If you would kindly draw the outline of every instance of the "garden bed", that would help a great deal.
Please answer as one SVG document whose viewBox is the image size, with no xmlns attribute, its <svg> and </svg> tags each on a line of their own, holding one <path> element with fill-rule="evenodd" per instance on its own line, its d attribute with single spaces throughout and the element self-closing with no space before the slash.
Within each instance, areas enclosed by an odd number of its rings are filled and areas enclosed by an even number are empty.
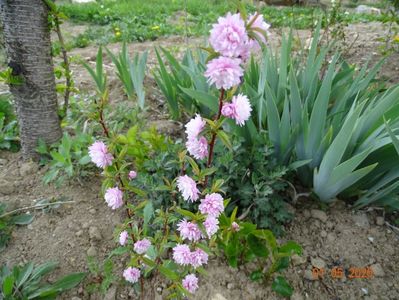
<svg viewBox="0 0 399 300">
<path fill-rule="evenodd" d="M 292 264 L 285 275 L 296 291 L 291 299 L 399 299 L 399 254 L 397 250 L 399 243 L 399 234 L 385 224 L 380 210 L 372 211 L 352 211 L 340 200 L 324 211 L 309 199 L 303 198 L 292 207 L 296 218 L 285 227 L 286 233 L 282 240 L 294 240 L 302 245 L 304 252 L 302 257 L 294 257 Z M 113 229 L 125 217 L 123 213 L 110 211 L 99 194 L 100 181 L 97 177 L 81 184 L 65 185 L 59 189 L 49 186 L 42 186 L 41 179 L 44 170 L 37 171 L 36 167 L 29 163 L 21 163 L 19 155 L 1 152 L 2 162 L 0 177 L 8 182 L 8 195 L 3 195 L 1 199 L 12 207 L 21 207 L 34 205 L 36 200 L 49 199 L 75 201 L 47 213 L 34 211 L 35 219 L 29 226 L 17 228 L 14 232 L 12 241 L 1 255 L 0 263 L 17 264 L 32 261 L 39 263 L 49 261 L 59 261 L 60 267 L 52 279 L 61 274 L 80 271 L 88 271 L 86 255 L 96 255 L 101 262 L 117 244 Z M 201 286 L 194 299 L 280 299 L 270 288 L 251 281 L 248 277 L 244 268 L 238 270 L 227 267 L 224 262 L 212 259 L 207 268 L 208 276 L 201 277 Z M 115 289 L 110 289 L 109 296 L 116 292 L 113 298 L 103 298 L 99 295 L 89 296 L 85 287 L 90 281 L 86 280 L 80 287 L 63 295 L 61 299 L 72 299 L 76 297 L 83 299 L 136 299 L 131 289 L 122 284 Z M 370 279 L 350 278 L 350 267 L 360 268 L 372 266 L 375 275 Z M 314 280 L 312 274 L 312 265 L 325 268 L 324 280 Z M 148 289 L 155 289 L 155 299 L 161 299 L 163 282 L 150 282 Z M 340 266 L 346 269 L 346 275 L 341 279 L 331 277 L 330 270 Z M 122 272 L 125 262 L 117 258 L 115 262 L 115 273 Z"/>
<path fill-rule="evenodd" d="M 290 208 L 296 217 L 285 227 L 286 233 L 280 240 L 294 240 L 303 246 L 303 257 L 294 257 L 292 265 L 285 274 L 295 291 L 292 299 L 388 299 L 399 299 L 399 254 L 397 250 L 399 243 L 399 234 L 386 223 L 381 210 L 353 211 L 340 200 L 322 210 L 318 204 L 307 198 L 302 198 Z M 39 170 L 33 163 L 22 163 L 19 154 L 0 152 L 0 162 L 1 202 L 7 203 L 10 208 L 33 206 L 38 200 L 72 201 L 48 212 L 34 211 L 35 219 L 29 226 L 15 229 L 11 242 L 1 255 L 0 263 L 17 264 L 32 261 L 38 264 L 52 259 L 60 263 L 60 267 L 53 276 L 87 270 L 87 255 L 96 256 L 101 262 L 116 245 L 117 238 L 113 231 L 115 226 L 121 223 L 125 217 L 123 213 L 110 211 L 99 194 L 100 178 L 94 177 L 81 183 L 65 184 L 58 189 L 52 186 L 43 186 L 41 179 L 46 169 Z M 246 269 L 235 270 L 218 260 L 211 259 L 207 269 L 209 276 L 201 277 L 201 286 L 194 299 L 279 299 L 270 287 L 251 282 L 246 273 Z M 385 32 L 380 23 L 350 25 L 346 31 L 351 42 L 358 36 L 353 46 L 347 54 L 350 62 L 362 64 L 370 54 L 372 65 L 381 58 L 377 47 L 382 44 L 377 39 Z M 161 130 L 170 134 L 176 133 L 176 128 L 181 128 L 181 124 L 169 121 L 166 114 L 165 101 L 155 86 L 152 76 L 146 79 L 147 96 L 150 107 L 148 117 Z M 87 287 L 92 279 L 89 275 L 83 284 L 64 295 L 59 299 L 136 299 L 132 289 L 121 283 L 113 285 L 105 297 L 95 293 L 89 296 Z M 128 48 L 134 52 L 149 50 L 149 68 L 156 66 L 154 47 L 161 46 L 180 52 L 187 47 L 182 37 L 172 37 L 150 42 L 130 44 Z M 397 54 L 388 59 L 381 73 L 392 83 L 399 81 L 399 59 Z M 73 64 L 76 85 L 82 91 L 89 91 L 93 87 L 86 71 L 78 64 Z M 123 99 L 121 88 L 110 68 L 106 68 L 110 78 L 111 101 Z M 74 49 L 70 54 L 79 56 L 90 63 L 94 60 L 97 47 L 90 46 L 84 49 Z M 375 274 L 370 278 L 349 278 L 352 274 L 351 268 L 363 268 L 370 266 Z M 164 282 L 149 282 L 147 288 L 155 293 L 147 298 L 162 299 Z M 326 270 L 323 279 L 315 280 L 312 273 L 313 266 Z M 115 273 L 120 275 L 127 262 L 118 258 L 115 261 Z M 334 267 L 342 267 L 346 270 L 341 278 L 333 278 L 330 272 Z M 278 49 L 280 31 L 273 31 L 271 44 Z M 303 30 L 297 33 L 303 43 L 310 37 L 310 32 Z M 193 47 L 202 43 L 203 39 L 191 39 L 188 46 Z M 120 44 L 110 44 L 109 49 L 114 52 L 120 49 Z"/>
</svg>

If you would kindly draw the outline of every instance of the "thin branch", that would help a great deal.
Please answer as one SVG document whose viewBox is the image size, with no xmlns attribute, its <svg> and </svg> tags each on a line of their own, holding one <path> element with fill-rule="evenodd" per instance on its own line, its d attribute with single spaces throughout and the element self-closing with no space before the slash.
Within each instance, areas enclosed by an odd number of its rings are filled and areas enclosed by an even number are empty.
<svg viewBox="0 0 399 300">
<path fill-rule="evenodd" d="M 55 19 L 55 30 L 57 34 L 60 44 L 62 54 L 63 58 L 65 72 L 66 86 L 64 97 L 63 116 L 65 117 L 66 116 L 69 104 L 70 93 L 72 88 L 72 82 L 71 75 L 70 64 L 63 36 L 61 31 L 60 24 L 58 16 L 54 15 Z"/>
<path fill-rule="evenodd" d="M 209 168 L 211 166 L 213 158 L 214 147 L 216 140 L 217 133 L 215 132 L 214 132 L 211 139 L 210 146 L 209 154 L 207 164 L 207 168 Z M 218 113 L 215 119 L 215 121 L 218 121 L 220 119 L 221 115 L 222 108 L 223 106 L 223 102 L 225 91 L 224 89 L 221 89 L 219 100 L 219 106 Z M 208 176 L 206 176 L 204 184 L 204 187 L 206 187 L 208 182 Z"/>
<path fill-rule="evenodd" d="M 12 215 L 19 212 L 27 210 L 40 208 L 43 207 L 51 206 L 61 204 L 65 204 L 74 203 L 77 201 L 60 201 L 58 202 L 53 202 L 49 203 L 37 204 L 33 206 L 29 206 L 16 209 L 12 211 L 0 215 L 0 219 L 9 215 Z"/>
</svg>

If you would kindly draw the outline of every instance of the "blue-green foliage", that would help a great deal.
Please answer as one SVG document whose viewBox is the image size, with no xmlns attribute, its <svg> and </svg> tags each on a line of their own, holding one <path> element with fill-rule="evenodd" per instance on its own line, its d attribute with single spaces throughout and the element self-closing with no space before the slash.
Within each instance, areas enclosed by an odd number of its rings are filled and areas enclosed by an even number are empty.
<svg viewBox="0 0 399 300">
<path fill-rule="evenodd" d="M 337 52 L 334 56 L 329 54 L 330 46 L 319 46 L 320 33 L 320 25 L 314 33 L 313 40 L 309 49 L 293 49 L 293 36 L 283 37 L 280 53 L 275 53 L 270 49 L 266 49 L 260 62 L 251 59 L 246 71 L 241 91 L 249 96 L 253 107 L 252 118 L 243 129 L 228 121 L 226 128 L 245 140 L 248 145 L 256 145 L 262 140 L 261 136 L 266 133 L 270 142 L 273 146 L 273 155 L 279 164 L 287 166 L 295 161 L 299 166 L 297 172 L 303 184 L 312 188 L 317 196 L 324 202 L 328 202 L 337 197 L 359 197 L 356 206 L 363 206 L 371 203 L 399 207 L 395 192 L 397 175 L 395 171 L 399 162 L 392 140 L 399 129 L 399 113 L 395 99 L 399 99 L 399 86 L 387 88 L 375 78 L 383 62 L 380 62 L 369 70 L 367 63 L 359 70 L 345 62 Z M 200 111 L 206 118 L 215 108 L 216 91 L 208 86 L 203 87 L 208 93 L 198 92 L 197 85 L 203 82 L 200 69 L 185 74 L 184 86 L 176 80 L 175 70 L 184 70 L 184 63 L 178 63 L 168 52 L 165 57 L 170 67 L 169 72 L 164 65 L 160 67 L 158 84 L 166 97 L 177 99 L 171 112 L 172 116 L 179 117 L 174 112 L 182 108 Z M 204 58 L 200 57 L 198 64 L 203 69 Z M 392 130 L 389 134 L 384 118 Z"/>
<path fill-rule="evenodd" d="M 49 262 L 35 266 L 30 262 L 22 266 L 14 266 L 12 269 L 5 265 L 2 266 L 0 272 L 0 284 L 1 288 L 0 295 L 2 299 L 12 300 L 23 299 L 56 299 L 58 295 L 78 285 L 85 278 L 85 273 L 75 273 L 69 274 L 59 279 L 53 283 L 46 283 L 44 277 L 54 271 L 57 267 L 57 263 Z"/>
</svg>

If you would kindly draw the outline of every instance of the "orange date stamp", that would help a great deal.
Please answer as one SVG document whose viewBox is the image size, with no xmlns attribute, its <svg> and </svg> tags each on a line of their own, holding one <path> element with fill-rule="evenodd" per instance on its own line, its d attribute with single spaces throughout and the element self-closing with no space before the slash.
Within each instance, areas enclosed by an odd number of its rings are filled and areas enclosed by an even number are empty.
<svg viewBox="0 0 399 300">
<path fill-rule="evenodd" d="M 370 266 L 360 268 L 358 267 L 350 267 L 347 271 L 342 267 L 338 266 L 332 268 L 329 273 L 332 278 L 335 279 L 341 279 L 345 277 L 345 276 L 350 279 L 370 279 L 374 277 L 374 273 Z M 319 268 L 313 267 L 312 270 L 312 275 L 314 279 L 323 279 L 325 275 L 327 275 L 325 268 Z"/>
</svg>

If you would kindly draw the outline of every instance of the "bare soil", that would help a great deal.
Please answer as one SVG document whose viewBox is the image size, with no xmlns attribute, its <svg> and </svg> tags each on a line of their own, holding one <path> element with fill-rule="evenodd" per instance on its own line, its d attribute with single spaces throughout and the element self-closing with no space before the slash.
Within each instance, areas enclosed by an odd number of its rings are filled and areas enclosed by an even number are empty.
<svg viewBox="0 0 399 300">
<path fill-rule="evenodd" d="M 290 299 L 370 299 L 399 299 L 399 234 L 383 217 L 383 212 L 379 210 L 354 211 L 339 200 L 322 212 L 317 204 L 308 199 L 302 199 L 291 208 L 295 211 L 295 219 L 285 227 L 287 233 L 281 240 L 294 240 L 303 246 L 304 252 L 303 257 L 295 257 L 292 264 L 285 274 L 296 292 Z M 59 262 L 60 267 L 49 280 L 70 272 L 87 271 L 87 252 L 94 254 L 102 261 L 117 244 L 113 229 L 125 218 L 124 213 L 111 211 L 99 195 L 100 177 L 94 177 L 82 183 L 65 184 L 60 188 L 42 185 L 41 178 L 47 169 L 38 169 L 36 165 L 22 161 L 19 154 L 0 152 L 0 202 L 6 202 L 10 209 L 34 205 L 40 199 L 60 199 L 64 197 L 73 202 L 62 206 L 49 212 L 33 211 L 35 218 L 32 224 L 14 229 L 11 244 L 0 254 L 0 264 L 20 264 L 30 261 L 40 263 L 50 260 Z M 235 270 L 230 268 L 220 259 L 213 258 L 207 268 L 209 276 L 200 278 L 200 288 L 194 299 L 232 300 L 245 299 L 280 299 L 268 285 L 251 282 L 248 278 L 246 269 Z M 349 25 L 347 31 L 348 40 L 353 41 L 358 36 L 347 56 L 351 63 L 364 63 L 370 56 L 372 65 L 382 57 L 377 50 L 381 43 L 377 40 L 387 32 L 379 23 Z M 164 131 L 173 132 L 179 124 L 168 121 L 164 99 L 156 88 L 152 75 L 146 78 L 147 97 L 150 104 L 149 119 Z M 205 41 L 201 38 L 190 39 L 188 46 L 181 37 L 172 37 L 150 42 L 129 44 L 129 50 L 133 52 L 149 51 L 149 65 L 152 70 L 156 65 L 154 46 L 163 46 L 179 54 L 188 47 L 195 47 Z M 97 294 L 89 295 L 86 289 L 89 279 L 59 299 L 137 299 L 136 293 L 121 280 L 104 296 Z M 388 59 L 381 73 L 391 83 L 399 82 L 399 55 L 395 54 Z M 124 97 L 121 87 L 113 72 L 112 62 L 105 57 L 106 70 L 109 74 L 112 101 L 123 101 Z M 79 63 L 73 63 L 74 76 L 77 87 L 82 91 L 90 91 L 93 86 L 87 73 Z M 90 63 L 94 63 L 97 47 L 92 46 L 71 51 L 71 55 L 78 56 Z M 363 268 L 371 265 L 375 275 L 368 279 L 350 279 L 350 268 Z M 161 299 L 165 296 L 162 282 L 150 282 L 146 288 L 156 291 L 146 299 Z M 312 275 L 312 266 L 324 267 L 324 277 L 315 281 Z M 341 279 L 332 278 L 330 271 L 335 267 L 342 267 L 346 271 Z M 271 44 L 278 48 L 281 32 L 273 30 Z M 303 42 L 310 36 L 310 31 L 298 31 L 299 40 Z M 123 259 L 115 262 L 116 272 L 120 274 L 125 264 Z M 115 52 L 120 49 L 120 44 L 113 44 L 108 47 Z M 72 26 L 69 31 L 73 34 Z"/>
</svg>

